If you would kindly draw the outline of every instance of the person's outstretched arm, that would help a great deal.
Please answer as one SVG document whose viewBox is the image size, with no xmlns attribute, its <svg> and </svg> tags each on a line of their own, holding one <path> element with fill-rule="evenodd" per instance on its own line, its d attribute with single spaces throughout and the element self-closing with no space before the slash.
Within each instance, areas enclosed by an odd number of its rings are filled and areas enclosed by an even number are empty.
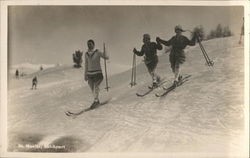
<svg viewBox="0 0 250 158">
<path fill-rule="evenodd" d="M 162 50 L 162 46 L 160 42 L 158 41 L 156 41 L 155 49 L 156 48 L 158 50 Z"/>
<path fill-rule="evenodd" d="M 144 50 L 142 45 L 141 51 L 137 51 L 135 47 L 133 50 L 133 52 L 138 56 L 143 56 L 144 54 Z"/>
<path fill-rule="evenodd" d="M 171 40 L 166 41 L 161 39 L 162 38 L 157 37 L 156 39 L 157 43 L 161 43 L 166 46 L 170 46 L 172 43 L 172 39 L 174 38 L 169 39 Z"/>
<path fill-rule="evenodd" d="M 187 37 L 185 40 L 186 41 L 186 45 L 193 46 L 196 44 L 196 41 L 199 37 L 198 33 L 195 33 L 195 31 L 192 38 L 190 41 Z"/>
</svg>

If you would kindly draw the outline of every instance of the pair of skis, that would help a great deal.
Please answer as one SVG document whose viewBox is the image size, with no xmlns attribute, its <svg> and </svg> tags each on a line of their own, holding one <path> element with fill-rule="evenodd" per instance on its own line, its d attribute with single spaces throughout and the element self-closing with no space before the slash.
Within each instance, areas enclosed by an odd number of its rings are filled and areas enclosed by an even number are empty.
<svg viewBox="0 0 250 158">
<path fill-rule="evenodd" d="M 94 107 L 96 108 L 92 108 L 91 105 L 89 108 L 83 109 L 79 111 L 75 112 L 70 111 L 66 111 L 65 113 L 67 116 L 71 116 L 75 117 L 89 111 L 99 108 L 99 107 L 108 103 L 110 99 L 107 100 L 102 102 L 96 106 Z"/>
<path fill-rule="evenodd" d="M 135 94 L 139 97 L 143 97 L 149 94 L 154 91 L 154 90 L 158 88 L 162 88 L 163 91 L 159 92 L 161 93 L 156 93 L 155 96 L 157 97 L 161 97 L 165 96 L 170 92 L 174 90 L 176 88 L 180 86 L 184 83 L 188 81 L 191 76 L 192 75 L 188 75 L 184 77 L 178 82 L 177 86 L 173 85 L 172 85 L 167 88 L 161 86 L 168 81 L 164 80 L 161 82 L 155 87 L 150 88 L 150 86 L 147 91 L 143 93 L 137 93 Z"/>
<path fill-rule="evenodd" d="M 143 97 L 147 95 L 156 89 L 160 87 L 165 83 L 168 81 L 166 79 L 162 79 L 158 84 L 157 86 L 151 87 L 149 86 L 146 92 L 141 93 L 137 92 L 136 95 L 139 97 Z"/>
<path fill-rule="evenodd" d="M 156 93 L 155 96 L 158 97 L 162 97 L 167 95 L 167 94 L 183 84 L 188 81 L 191 76 L 192 75 L 188 75 L 184 77 L 177 83 L 179 84 L 175 85 L 172 85 L 167 88 L 165 87 L 163 87 L 163 92 L 159 93 Z"/>
</svg>

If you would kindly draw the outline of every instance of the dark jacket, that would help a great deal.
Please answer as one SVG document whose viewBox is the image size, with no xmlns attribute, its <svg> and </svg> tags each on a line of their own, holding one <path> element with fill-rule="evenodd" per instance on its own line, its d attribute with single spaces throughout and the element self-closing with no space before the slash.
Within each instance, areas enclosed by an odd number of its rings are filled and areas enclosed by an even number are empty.
<svg viewBox="0 0 250 158">
<path fill-rule="evenodd" d="M 169 40 L 168 41 L 160 40 L 160 42 L 166 46 L 172 46 L 172 51 L 170 52 L 178 51 L 176 52 L 181 51 L 188 45 L 193 46 L 195 45 L 196 38 L 195 36 L 191 39 L 193 40 L 190 40 L 186 37 L 182 35 L 178 36 L 180 37 L 174 36 Z"/>
<path fill-rule="evenodd" d="M 156 42 L 151 42 L 148 44 L 143 44 L 141 50 L 142 51 L 138 51 L 134 53 L 138 56 L 142 56 L 145 55 L 145 58 L 146 62 L 154 61 L 157 60 L 157 50 L 161 50 L 162 48 L 161 44 L 155 43 Z"/>
</svg>

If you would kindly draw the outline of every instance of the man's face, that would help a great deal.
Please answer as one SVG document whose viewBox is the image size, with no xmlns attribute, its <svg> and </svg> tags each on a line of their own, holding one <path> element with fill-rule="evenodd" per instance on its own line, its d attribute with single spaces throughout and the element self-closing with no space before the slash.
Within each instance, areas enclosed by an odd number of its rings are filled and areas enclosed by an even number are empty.
<svg viewBox="0 0 250 158">
<path fill-rule="evenodd" d="M 89 50 L 93 50 L 94 48 L 94 44 L 91 42 L 89 42 L 87 43 Z"/>
</svg>

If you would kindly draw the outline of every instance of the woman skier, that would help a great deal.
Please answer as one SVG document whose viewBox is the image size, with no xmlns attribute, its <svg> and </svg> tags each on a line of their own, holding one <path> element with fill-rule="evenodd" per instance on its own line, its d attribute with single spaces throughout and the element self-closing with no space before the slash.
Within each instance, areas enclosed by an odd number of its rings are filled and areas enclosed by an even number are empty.
<svg viewBox="0 0 250 158">
<path fill-rule="evenodd" d="M 194 33 L 194 35 L 192 39 L 190 40 L 181 33 L 184 32 L 181 26 L 179 25 L 178 24 L 175 28 L 175 33 L 177 34 L 170 39 L 171 40 L 165 41 L 163 40 L 158 37 L 156 38 L 156 42 L 161 43 L 166 46 L 172 46 L 169 58 L 171 65 L 172 71 L 174 74 L 174 80 L 173 84 L 175 87 L 178 86 L 178 82 L 182 79 L 182 76 L 180 74 L 180 65 L 184 63 L 185 61 L 185 57 L 184 50 L 187 45 L 194 46 L 196 41 L 196 33 Z"/>
<path fill-rule="evenodd" d="M 155 73 L 155 70 L 157 66 L 158 62 L 157 50 L 161 50 L 162 48 L 161 44 L 158 41 L 157 43 L 153 42 L 150 41 L 150 35 L 148 34 L 144 34 L 143 37 L 143 42 L 144 44 L 142 46 L 141 51 L 137 51 L 135 47 L 133 50 L 133 52 L 138 56 L 143 56 L 144 54 L 144 61 L 150 75 L 151 75 L 153 82 L 152 87 L 157 87 L 157 85 L 160 81 L 160 76 Z"/>
<path fill-rule="evenodd" d="M 88 84 L 92 92 L 94 99 L 94 100 L 90 108 L 94 108 L 100 104 L 99 97 L 99 87 L 101 83 L 103 80 L 103 76 L 101 67 L 100 58 L 106 59 L 108 60 L 109 58 L 107 54 L 103 52 L 101 52 L 97 49 L 95 49 L 95 45 L 94 41 L 90 39 L 87 43 L 88 49 L 88 50 L 85 54 L 85 81 L 88 81 Z"/>
</svg>

